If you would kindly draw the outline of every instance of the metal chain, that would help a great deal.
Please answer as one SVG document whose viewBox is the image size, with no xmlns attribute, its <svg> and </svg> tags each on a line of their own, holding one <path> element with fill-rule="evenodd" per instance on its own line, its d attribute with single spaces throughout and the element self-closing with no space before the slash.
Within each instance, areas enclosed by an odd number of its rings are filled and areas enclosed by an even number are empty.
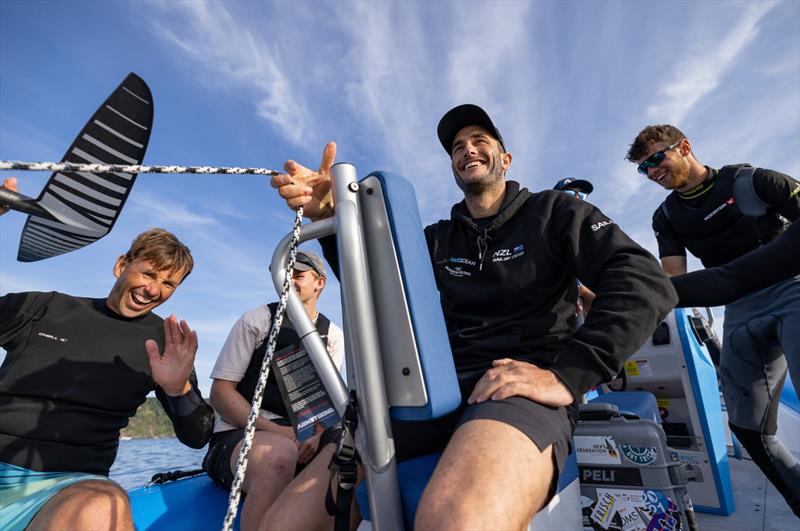
<svg viewBox="0 0 800 531">
<path fill-rule="evenodd" d="M 279 175 L 278 171 L 262 168 L 217 167 L 207 166 L 166 166 L 107 164 L 61 162 L 34 162 L 10 161 L 2 160 L 0 164 L 0 170 L 47 171 L 55 172 L 59 171 L 100 173 L 111 173 L 111 172 L 132 174 L 147 173 L 178 174 L 234 174 Z"/>
<path fill-rule="evenodd" d="M 255 423 L 260 413 L 261 405 L 271 362 L 274 353 L 277 337 L 281 327 L 289 292 L 292 285 L 292 273 L 298 246 L 303 214 L 303 206 L 297 209 L 289 255 L 279 302 L 278 306 L 273 317 L 273 322 L 268 341 L 266 353 L 261 368 L 260 376 L 255 389 L 252 405 L 246 426 L 242 446 L 238 458 L 235 478 L 231 487 L 227 513 L 223 525 L 223 531 L 230 531 L 237 513 L 241 493 L 241 489 L 248 462 L 248 454 L 251 447 L 255 431 Z"/>
</svg>

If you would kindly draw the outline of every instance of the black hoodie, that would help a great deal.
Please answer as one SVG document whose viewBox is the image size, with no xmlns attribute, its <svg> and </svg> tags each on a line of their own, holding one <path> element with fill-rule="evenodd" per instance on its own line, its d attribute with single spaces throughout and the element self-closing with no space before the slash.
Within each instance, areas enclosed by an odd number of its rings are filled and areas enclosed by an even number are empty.
<svg viewBox="0 0 800 531">
<path fill-rule="evenodd" d="M 613 378 L 620 371 L 625 360 L 641 346 L 677 301 L 676 293 L 655 258 L 628 237 L 615 223 L 590 204 L 557 191 L 529 192 L 514 181 L 507 181 L 505 198 L 497 215 L 489 221 L 472 219 L 463 201 L 453 206 L 450 220 L 441 220 L 425 230 L 457 370 L 461 377 L 476 381 L 495 359 L 506 357 L 530 362 L 553 371 L 577 398 L 592 387 Z M 577 278 L 597 295 L 585 324 L 573 333 Z"/>
</svg>

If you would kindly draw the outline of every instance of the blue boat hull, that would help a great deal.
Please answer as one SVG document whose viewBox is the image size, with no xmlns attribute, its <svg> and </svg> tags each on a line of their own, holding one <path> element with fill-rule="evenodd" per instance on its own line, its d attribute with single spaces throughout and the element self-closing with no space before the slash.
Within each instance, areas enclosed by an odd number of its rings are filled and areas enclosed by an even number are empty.
<svg viewBox="0 0 800 531">
<path fill-rule="evenodd" d="M 217 530 L 221 529 L 228 505 L 228 491 L 216 486 L 208 476 L 204 475 L 187 478 L 164 484 L 138 488 L 129 492 L 134 523 L 138 531 L 153 530 Z M 239 530 L 239 517 L 238 515 L 233 528 Z"/>
</svg>

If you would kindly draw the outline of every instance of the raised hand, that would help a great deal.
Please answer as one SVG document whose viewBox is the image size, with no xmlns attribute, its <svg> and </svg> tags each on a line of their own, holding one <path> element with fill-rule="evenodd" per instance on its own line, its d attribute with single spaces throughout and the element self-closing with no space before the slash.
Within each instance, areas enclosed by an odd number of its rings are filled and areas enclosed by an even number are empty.
<svg viewBox="0 0 800 531">
<path fill-rule="evenodd" d="M 19 192 L 17 180 L 15 177 L 8 177 L 2 182 L 2 187 L 14 192 Z M 0 206 L 0 215 L 5 214 L 10 209 Z"/>
<path fill-rule="evenodd" d="M 521 396 L 541 404 L 553 406 L 565 406 L 570 404 L 575 400 L 568 388 L 564 385 L 552 371 L 542 369 L 530 363 L 508 359 L 493 360 L 493 365 L 482 377 L 475 386 L 469 398 L 468 403 L 478 403 L 488 400 L 500 400 L 514 396 Z"/>
<path fill-rule="evenodd" d="M 197 332 L 191 330 L 185 320 L 178 323 L 176 316 L 172 315 L 164 321 L 165 344 L 163 353 L 159 351 L 158 343 L 150 338 L 144 343 L 148 355 L 153 380 L 170 396 L 179 396 L 188 392 L 191 388 L 189 380 L 198 346 Z"/>
<path fill-rule="evenodd" d="M 291 209 L 296 209 L 300 206 L 304 206 L 304 215 L 313 221 L 333 216 L 333 200 L 331 190 L 331 181 L 330 170 L 335 161 L 336 153 L 336 143 L 328 142 L 324 149 L 321 164 L 317 171 L 307 168 L 292 160 L 288 160 L 284 165 L 285 174 L 280 174 L 272 177 L 271 186 L 276 189 Z"/>
</svg>

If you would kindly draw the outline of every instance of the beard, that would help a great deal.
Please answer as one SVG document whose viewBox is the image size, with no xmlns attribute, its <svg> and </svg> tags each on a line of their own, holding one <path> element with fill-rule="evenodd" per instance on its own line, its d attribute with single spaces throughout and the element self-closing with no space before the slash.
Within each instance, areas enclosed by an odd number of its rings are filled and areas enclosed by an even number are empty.
<svg viewBox="0 0 800 531">
<path fill-rule="evenodd" d="M 672 181 L 667 188 L 671 190 L 677 190 L 681 188 L 687 187 L 689 181 L 690 171 L 690 167 L 678 166 L 674 166 L 670 171 L 672 177 Z"/>
<path fill-rule="evenodd" d="M 466 196 L 474 196 L 481 195 L 482 193 L 495 187 L 502 182 L 505 172 L 502 166 L 501 153 L 496 153 L 492 155 L 492 163 L 490 167 L 486 169 L 484 173 L 473 178 L 472 182 L 466 182 L 460 177 L 456 168 L 450 165 L 457 185 Z"/>
</svg>

